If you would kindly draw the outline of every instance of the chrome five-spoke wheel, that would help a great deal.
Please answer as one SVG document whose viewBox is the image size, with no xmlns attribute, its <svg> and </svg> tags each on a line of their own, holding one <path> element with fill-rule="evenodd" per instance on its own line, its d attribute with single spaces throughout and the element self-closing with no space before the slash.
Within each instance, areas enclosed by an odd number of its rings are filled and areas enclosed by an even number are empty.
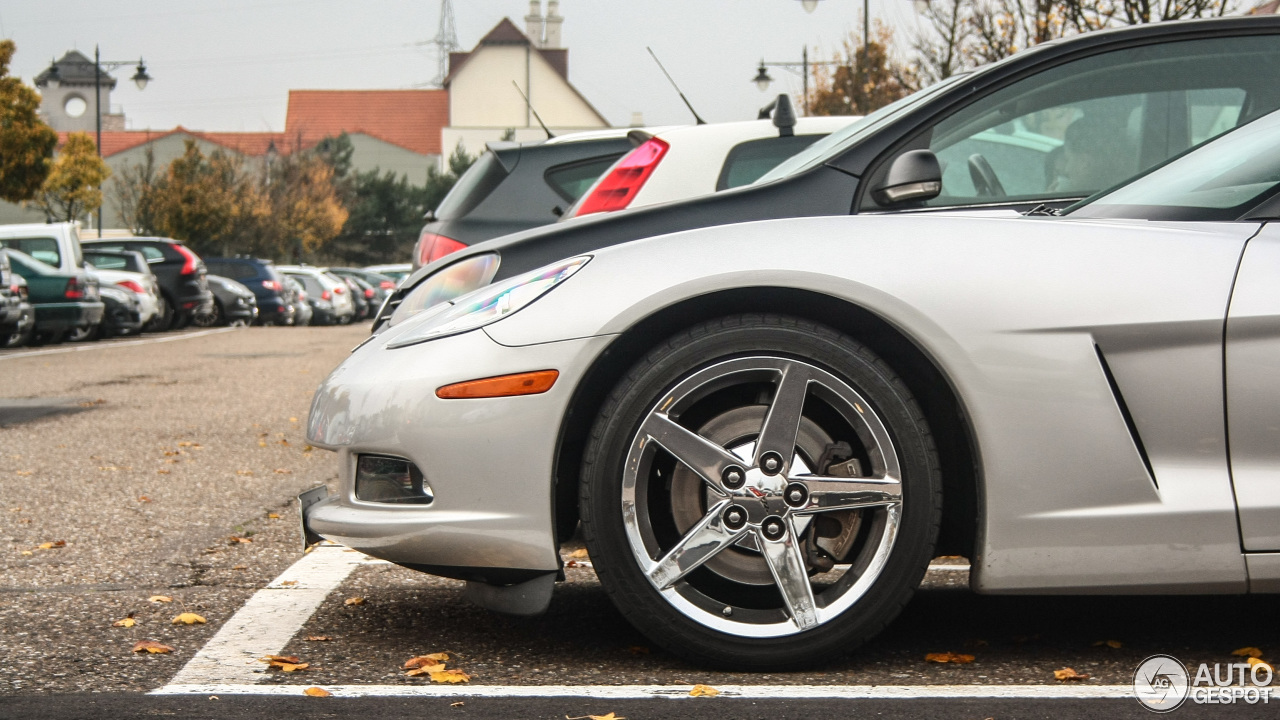
<svg viewBox="0 0 1280 720">
<path fill-rule="evenodd" d="M 924 421 L 905 387 L 854 340 L 802 322 L 790 324 L 762 317 L 756 326 L 735 324 L 717 334 L 699 333 L 652 358 L 616 392 L 617 407 L 606 413 L 599 451 L 614 456 L 597 467 L 589 450 L 583 502 L 584 526 L 601 580 L 625 614 L 655 640 L 685 654 L 740 667 L 777 667 L 810 663 L 851 648 L 890 619 L 914 588 L 932 547 L 938 507 L 937 471 Z"/>
</svg>

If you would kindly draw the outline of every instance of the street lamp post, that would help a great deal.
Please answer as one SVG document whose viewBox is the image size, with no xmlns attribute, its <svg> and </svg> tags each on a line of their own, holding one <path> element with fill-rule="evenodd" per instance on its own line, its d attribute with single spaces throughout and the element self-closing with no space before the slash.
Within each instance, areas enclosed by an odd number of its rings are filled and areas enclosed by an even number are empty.
<svg viewBox="0 0 1280 720">
<path fill-rule="evenodd" d="M 101 83 L 104 72 L 118 69 L 126 65 L 135 64 L 134 60 L 124 61 L 104 61 L 100 59 L 99 48 L 95 44 L 95 71 L 94 75 L 95 93 L 96 146 L 98 157 L 102 158 L 102 127 L 101 98 Z M 147 72 L 145 63 L 141 57 L 136 62 L 136 72 L 131 78 L 141 92 L 152 79 Z M 102 238 L 102 205 L 98 204 L 97 215 L 98 237 Z"/>
<path fill-rule="evenodd" d="M 802 78 L 803 95 L 804 101 L 803 106 L 807 116 L 809 109 L 809 66 L 818 66 L 839 65 L 839 61 L 809 61 L 806 46 L 802 51 L 802 60 L 798 62 L 767 62 L 762 59 L 759 64 L 756 75 L 752 80 L 761 92 L 766 92 L 773 79 L 768 73 L 767 67 L 781 67 L 794 72 L 799 68 L 799 73 Z"/>
</svg>

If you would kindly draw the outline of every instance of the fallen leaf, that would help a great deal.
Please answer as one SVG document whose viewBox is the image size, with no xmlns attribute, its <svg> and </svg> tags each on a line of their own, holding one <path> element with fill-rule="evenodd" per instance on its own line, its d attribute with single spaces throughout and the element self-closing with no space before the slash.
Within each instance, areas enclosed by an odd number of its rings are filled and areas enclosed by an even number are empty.
<svg viewBox="0 0 1280 720">
<path fill-rule="evenodd" d="M 579 559 L 584 559 L 589 557 L 589 554 L 586 548 L 582 548 L 575 551 L 569 555 L 570 558 Z"/>
<path fill-rule="evenodd" d="M 255 474 L 250 470 L 237 470 L 236 473 L 237 476 L 252 476 Z"/>
<path fill-rule="evenodd" d="M 289 420 L 292 423 L 296 423 L 298 422 L 298 418 L 296 417 L 290 417 Z"/>
<path fill-rule="evenodd" d="M 1113 649 L 1120 649 L 1122 646 L 1122 642 L 1115 640 L 1100 640 L 1092 643 L 1092 647 L 1105 647 Z"/>
<path fill-rule="evenodd" d="M 190 612 L 184 612 L 174 617 L 171 624 L 184 624 L 188 625 L 197 624 L 202 624 L 206 623 L 206 619 L 200 615 Z"/>
<path fill-rule="evenodd" d="M 192 442 L 188 442 L 184 441 L 185 442 L 179 442 L 178 445 L 180 447 L 190 447 L 194 444 Z"/>
<path fill-rule="evenodd" d="M 465 702 L 461 701 L 457 701 L 457 702 L 452 703 L 451 702 L 450 707 L 460 707 L 465 705 Z"/>
<path fill-rule="evenodd" d="M 137 623 L 132 616 L 128 616 L 120 620 L 115 621 L 112 625 L 114 627 L 118 627 L 127 628 L 132 627 Z"/>
<path fill-rule="evenodd" d="M 435 664 L 449 660 L 449 654 L 445 652 L 439 652 L 420 656 L 416 656 L 406 661 L 401 669 L 413 669 Z"/>
<path fill-rule="evenodd" d="M 425 674 L 436 674 L 445 672 L 447 666 L 441 662 L 436 664 L 424 665 L 420 667 L 416 667 L 407 671 L 405 676 L 413 677 Z"/>
<path fill-rule="evenodd" d="M 1079 673 L 1072 668 L 1068 667 L 1053 671 L 1054 675 L 1057 680 L 1064 681 L 1082 681 L 1090 678 L 1089 674 L 1083 674 Z"/>
<path fill-rule="evenodd" d="M 144 503 L 148 503 L 152 502 L 152 499 L 145 495 L 143 495 L 138 498 L 138 501 Z"/>
<path fill-rule="evenodd" d="M 280 439 L 282 440 L 278 440 L 279 444 L 287 446 L 290 445 L 289 441 L 286 439 Z"/>
<path fill-rule="evenodd" d="M 467 682 L 471 679 L 469 675 L 462 671 L 457 669 L 445 670 L 437 672 L 431 672 L 429 675 L 431 682 L 444 683 L 456 683 Z"/>
<path fill-rule="evenodd" d="M 277 664 L 273 663 L 272 667 L 279 667 L 284 672 L 292 672 L 304 670 L 309 667 L 309 663 L 292 664 L 288 663 L 281 663 Z"/>
<path fill-rule="evenodd" d="M 266 447 L 266 442 L 264 441 L 259 441 L 258 444 L 259 447 Z"/>
<path fill-rule="evenodd" d="M 155 474 L 171 474 L 171 471 L 167 469 L 158 469 Z"/>
<path fill-rule="evenodd" d="M 965 664 L 971 663 L 975 660 L 975 656 L 970 654 L 963 654 L 947 652 L 945 653 L 930 653 L 926 655 L 925 662 L 942 663 Z"/>
<path fill-rule="evenodd" d="M 362 605 L 365 601 L 363 597 L 352 597 L 344 600 L 344 606 L 351 606 Z"/>
<path fill-rule="evenodd" d="M 267 516 L 268 519 L 279 519 L 280 515 L 276 513 L 268 513 Z"/>
<path fill-rule="evenodd" d="M 288 581 L 283 581 L 279 584 L 282 586 L 296 586 L 299 582 L 295 580 L 290 580 Z"/>
<path fill-rule="evenodd" d="M 230 536 L 228 540 L 230 544 L 247 543 L 253 542 L 252 539 L 244 537 L 238 536 Z"/>
<path fill-rule="evenodd" d="M 310 635 L 305 638 L 306 641 L 317 642 L 321 642 L 330 641 L 333 639 L 331 637 L 322 635 Z"/>
<path fill-rule="evenodd" d="M 21 554 L 25 556 L 30 556 L 34 554 L 32 551 L 28 550 L 25 550 L 21 551 Z"/>
<path fill-rule="evenodd" d="M 231 568 L 234 570 L 247 570 L 247 566 L 245 565 L 236 565 Z"/>
<path fill-rule="evenodd" d="M 33 471 L 24 471 L 18 470 L 20 471 L 15 471 L 17 475 L 22 476 L 29 476 L 33 475 Z"/>
<path fill-rule="evenodd" d="M 1246 647 L 1243 647 L 1233 651 L 1231 654 L 1237 656 L 1255 658 L 1261 658 L 1263 654 L 1262 650 L 1256 647 L 1250 646 Z"/>
<path fill-rule="evenodd" d="M 132 652 L 136 653 L 140 653 L 144 652 L 150 654 L 166 654 L 171 652 L 175 649 L 163 644 L 151 641 L 141 641 L 133 645 Z"/>
<path fill-rule="evenodd" d="M 305 695 L 313 697 L 331 697 L 333 693 L 318 687 L 308 687 L 303 691 Z"/>
<path fill-rule="evenodd" d="M 280 663 L 298 664 L 302 660 L 297 656 L 267 655 L 259 660 L 269 664 Z"/>
<path fill-rule="evenodd" d="M 697 697 L 712 697 L 718 695 L 719 691 L 713 687 L 701 684 L 695 684 L 689 693 L 690 696 Z"/>
<path fill-rule="evenodd" d="M 1248 663 L 1251 668 L 1261 666 L 1267 669 L 1269 673 L 1274 674 L 1274 668 L 1268 663 L 1256 657 L 1248 657 Z"/>
<path fill-rule="evenodd" d="M 172 598 L 168 596 L 158 595 L 153 595 L 148 598 L 148 601 L 156 603 L 168 603 L 172 602 Z"/>
<path fill-rule="evenodd" d="M 631 646 L 628 651 L 633 655 L 637 656 L 642 655 L 646 655 L 650 654 L 650 648 L 643 646 Z"/>
</svg>

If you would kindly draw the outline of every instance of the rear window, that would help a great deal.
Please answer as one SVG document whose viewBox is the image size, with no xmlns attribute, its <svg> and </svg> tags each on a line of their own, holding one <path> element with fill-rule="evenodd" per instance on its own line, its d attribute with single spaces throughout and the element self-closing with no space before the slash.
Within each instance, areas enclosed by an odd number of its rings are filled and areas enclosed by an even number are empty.
<svg viewBox="0 0 1280 720">
<path fill-rule="evenodd" d="M 6 247 L 18 250 L 38 260 L 51 266 L 57 267 L 61 265 L 61 256 L 56 238 L 50 237 L 30 237 L 26 238 L 0 238 L 0 247 Z"/>
<path fill-rule="evenodd" d="M 249 263 L 212 261 L 206 260 L 205 263 L 209 273 L 237 280 L 258 278 L 261 274 L 259 269 L 256 265 Z"/>
<path fill-rule="evenodd" d="M 468 213 L 495 189 L 508 174 L 497 157 L 492 151 L 486 151 L 461 177 L 435 210 L 435 216 L 441 220 L 460 218 Z"/>
<path fill-rule="evenodd" d="M 816 134 L 767 138 L 740 143 L 729 152 L 721 171 L 716 187 L 717 191 L 751 184 L 778 165 L 826 135 Z"/>
<path fill-rule="evenodd" d="M 544 178 L 548 185 L 561 197 L 571 203 L 576 202 L 597 179 L 621 157 L 622 153 L 550 167 L 544 174 Z"/>
<path fill-rule="evenodd" d="M 85 254 L 85 260 L 97 268 L 105 270 L 118 270 L 131 271 L 127 258 L 121 255 L 98 254 L 90 252 Z"/>
</svg>

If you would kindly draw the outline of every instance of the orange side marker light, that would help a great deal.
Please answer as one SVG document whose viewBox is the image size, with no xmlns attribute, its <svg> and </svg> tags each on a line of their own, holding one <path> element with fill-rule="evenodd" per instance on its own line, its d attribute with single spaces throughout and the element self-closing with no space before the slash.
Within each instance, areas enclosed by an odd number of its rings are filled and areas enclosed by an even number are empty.
<svg viewBox="0 0 1280 720">
<path fill-rule="evenodd" d="M 442 399 L 467 399 L 505 397 L 538 394 L 543 393 L 551 389 L 558 377 L 558 370 L 542 370 L 480 379 L 447 385 L 437 389 L 436 396 Z"/>
</svg>

